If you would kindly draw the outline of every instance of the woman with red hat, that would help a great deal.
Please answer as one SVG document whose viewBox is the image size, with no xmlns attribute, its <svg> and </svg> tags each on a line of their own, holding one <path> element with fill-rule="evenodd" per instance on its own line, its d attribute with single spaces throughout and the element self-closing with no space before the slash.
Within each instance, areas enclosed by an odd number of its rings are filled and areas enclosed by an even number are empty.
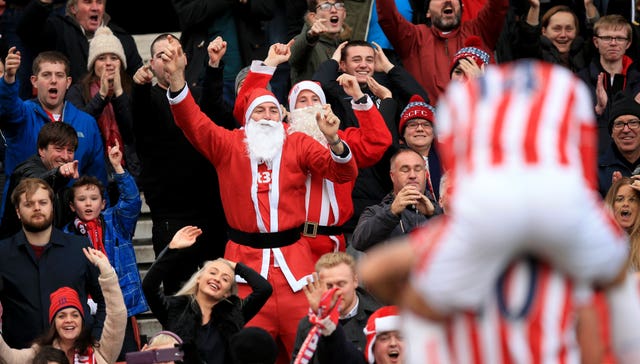
<svg viewBox="0 0 640 364">
<path fill-rule="evenodd" d="M 85 313 L 77 292 L 72 287 L 62 287 L 50 294 L 49 320 L 51 325 L 49 330 L 34 342 L 30 349 L 10 349 L 0 335 L 0 359 L 16 364 L 31 363 L 41 347 L 50 345 L 65 352 L 70 363 L 110 364 L 115 362 L 122 345 L 127 318 L 127 311 L 116 273 L 103 253 L 91 248 L 82 248 L 88 260 L 98 267 L 100 273 L 99 282 L 104 295 L 106 306 L 106 317 L 101 339 L 97 340 L 92 336 L 91 331 L 84 324 Z"/>
</svg>

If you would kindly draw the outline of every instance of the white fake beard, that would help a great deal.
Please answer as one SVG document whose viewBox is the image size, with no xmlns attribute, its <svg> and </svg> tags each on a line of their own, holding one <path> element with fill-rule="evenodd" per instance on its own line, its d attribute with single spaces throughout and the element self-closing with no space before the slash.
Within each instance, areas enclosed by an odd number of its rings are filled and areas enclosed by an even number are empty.
<svg viewBox="0 0 640 364">
<path fill-rule="evenodd" d="M 250 159 L 258 164 L 265 163 L 270 168 L 275 157 L 281 152 L 285 138 L 285 132 L 282 123 L 263 119 L 258 121 L 250 120 L 245 127 L 245 141 Z"/>
<path fill-rule="evenodd" d="M 315 105 L 297 109 L 290 112 L 289 119 L 289 126 L 286 133 L 290 134 L 297 132 L 301 132 L 310 136 L 319 142 L 324 146 L 327 146 L 327 139 L 318 126 L 316 119 L 316 115 L 319 111 L 323 116 L 323 111 L 321 105 Z"/>
</svg>

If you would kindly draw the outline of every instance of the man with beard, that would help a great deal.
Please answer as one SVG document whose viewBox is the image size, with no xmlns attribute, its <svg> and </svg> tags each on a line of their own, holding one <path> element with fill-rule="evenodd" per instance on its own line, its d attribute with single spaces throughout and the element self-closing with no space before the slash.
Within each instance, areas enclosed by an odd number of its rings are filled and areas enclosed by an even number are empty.
<svg viewBox="0 0 640 364">
<path fill-rule="evenodd" d="M 52 226 L 53 216 L 53 190 L 45 181 L 35 178 L 26 178 L 19 183 L 11 195 L 11 199 L 22 225 L 22 230 L 8 239 L 0 241 L 0 302 L 4 310 L 2 326 L 4 339 L 9 346 L 15 348 L 28 348 L 33 339 L 46 331 L 50 324 L 48 315 L 49 295 L 60 287 L 67 286 L 76 290 L 80 296 L 85 312 L 91 312 L 86 302 L 89 295 L 97 305 L 96 315 L 86 315 L 85 322 L 92 330 L 93 337 L 100 337 L 105 317 L 105 306 L 103 296 L 98 283 L 98 270 L 84 256 L 82 248 L 90 247 L 88 238 L 65 234 Z"/>
<path fill-rule="evenodd" d="M 320 175 L 308 174 L 306 199 L 306 219 L 303 234 L 310 244 L 316 262 L 325 253 L 346 250 L 346 242 L 342 226 L 352 217 L 354 209 L 351 195 L 354 185 L 353 181 L 346 183 L 334 183 Z M 363 93 L 355 76 L 344 74 L 338 78 L 337 82 L 352 99 L 351 107 L 361 126 L 360 128 L 351 127 L 338 131 L 338 135 L 349 145 L 359 168 L 370 167 L 379 161 L 391 144 L 391 135 L 380 113 L 373 103 L 370 96 Z M 325 95 L 320 85 L 312 81 L 301 81 L 293 86 L 289 93 L 288 102 L 290 107 L 288 135 L 299 131 L 310 136 L 326 147 L 328 141 L 318 126 L 316 119 L 317 113 L 332 113 L 331 105 L 327 104 Z M 262 66 L 254 62 L 246 79 L 247 87 L 266 87 L 278 65 L 287 62 L 291 53 L 287 49 L 289 45 L 282 47 L 281 52 L 277 51 L 277 45 L 273 44 Z M 240 109 L 235 114 L 240 117 Z"/>
<path fill-rule="evenodd" d="M 393 0 L 378 0 L 376 4 L 380 25 L 399 56 L 403 65 L 418 81 L 426 91 L 434 105 L 450 80 L 450 72 L 451 58 L 458 50 L 464 46 L 464 41 L 471 35 L 476 35 L 482 38 L 484 49 L 494 50 L 502 29 L 509 4 L 509 0 L 487 0 L 476 18 L 466 21 L 461 21 L 462 8 L 460 0 L 427 0 L 425 4 L 427 24 L 414 24 L 406 20 L 398 11 Z"/>
<path fill-rule="evenodd" d="M 229 226 L 229 240 L 225 253 L 225 259 L 243 262 L 260 273 L 269 280 L 274 292 L 263 308 L 247 325 L 265 328 L 283 347 L 281 359 L 289 360 L 296 334 L 296 322 L 307 313 L 308 306 L 302 288 L 306 283 L 306 279 L 313 271 L 313 261 L 308 242 L 301 238 L 301 229 L 304 222 L 307 173 L 317 174 L 340 184 L 355 180 L 357 168 L 349 149 L 336 132 L 341 121 L 331 112 L 315 117 L 328 142 L 330 151 L 303 133 L 286 134 L 282 119 L 282 112 L 274 95 L 265 89 L 249 87 L 247 80 L 237 96 L 243 106 L 244 129 L 227 130 L 216 125 L 200 111 L 186 85 L 184 74 L 185 60 L 180 43 L 171 38 L 162 55 L 165 72 L 169 73 L 170 85 L 168 95 L 175 121 L 189 140 L 218 169 L 221 198 Z M 239 284 L 239 296 L 244 297 L 250 290 L 247 284 Z"/>
<path fill-rule="evenodd" d="M 11 175 L 9 183 L 8 195 L 9 197 L 17 185 L 22 179 L 30 177 L 43 179 L 51 186 L 55 193 L 53 202 L 54 212 L 54 226 L 61 227 L 68 221 L 65 217 L 70 219 L 70 212 L 64 200 L 64 196 L 68 182 L 73 178 L 78 178 L 78 161 L 73 159 L 78 143 L 77 131 L 70 125 L 65 123 L 47 123 L 40 129 L 37 142 L 38 152 L 17 166 Z M 21 228 L 20 220 L 13 209 L 10 198 L 6 198 L 4 207 L 7 212 L 2 217 L 0 221 L 0 239 L 6 238 L 18 232 Z"/>
</svg>

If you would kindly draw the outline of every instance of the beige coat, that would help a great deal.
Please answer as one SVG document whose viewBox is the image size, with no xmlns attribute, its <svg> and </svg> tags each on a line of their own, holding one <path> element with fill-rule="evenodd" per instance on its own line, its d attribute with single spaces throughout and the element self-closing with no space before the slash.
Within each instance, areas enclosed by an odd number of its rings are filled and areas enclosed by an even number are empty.
<svg viewBox="0 0 640 364">
<path fill-rule="evenodd" d="M 110 265 L 104 266 L 100 266 L 100 272 L 99 283 L 104 296 L 106 308 L 106 316 L 99 346 L 94 347 L 95 362 L 99 364 L 114 364 L 121 350 L 124 337 L 127 320 L 127 311 L 119 284 L 117 275 Z M 31 348 L 23 349 L 14 349 L 10 348 L 0 335 L 0 359 L 12 364 L 31 364 L 33 359 L 40 347 L 34 344 Z M 53 346 L 59 348 L 58 342 L 54 341 Z"/>
</svg>

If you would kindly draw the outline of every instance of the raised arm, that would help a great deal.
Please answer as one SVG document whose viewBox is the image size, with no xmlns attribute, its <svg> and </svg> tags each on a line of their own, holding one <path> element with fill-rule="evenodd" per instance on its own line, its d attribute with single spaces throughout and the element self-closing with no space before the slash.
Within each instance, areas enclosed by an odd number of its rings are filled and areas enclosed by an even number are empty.
<svg viewBox="0 0 640 364">
<path fill-rule="evenodd" d="M 252 289 L 252 291 L 247 297 L 242 300 L 242 312 L 246 323 L 257 314 L 267 301 L 273 292 L 273 288 L 269 282 L 257 272 L 249 267 L 240 262 L 235 263 L 235 273 L 245 280 L 249 284 Z"/>
<path fill-rule="evenodd" d="M 115 270 L 110 264 L 107 257 L 100 251 L 92 248 L 83 248 L 83 251 L 88 260 L 99 269 L 100 273 L 99 282 L 105 300 L 106 310 L 106 316 L 100 340 L 96 350 L 108 363 L 112 363 L 116 361 L 120 351 L 124 337 L 127 319 L 127 310 Z"/>
<path fill-rule="evenodd" d="M 194 226 L 185 226 L 176 232 L 170 243 L 161 253 L 154 262 L 145 276 L 142 283 L 142 288 L 148 303 L 151 310 L 164 328 L 168 323 L 168 317 L 169 301 L 165 295 L 161 284 L 164 278 L 171 274 L 171 270 L 176 266 L 181 264 L 181 259 L 179 254 L 179 250 L 193 245 L 198 237 L 202 234 L 202 230 Z"/>
</svg>

